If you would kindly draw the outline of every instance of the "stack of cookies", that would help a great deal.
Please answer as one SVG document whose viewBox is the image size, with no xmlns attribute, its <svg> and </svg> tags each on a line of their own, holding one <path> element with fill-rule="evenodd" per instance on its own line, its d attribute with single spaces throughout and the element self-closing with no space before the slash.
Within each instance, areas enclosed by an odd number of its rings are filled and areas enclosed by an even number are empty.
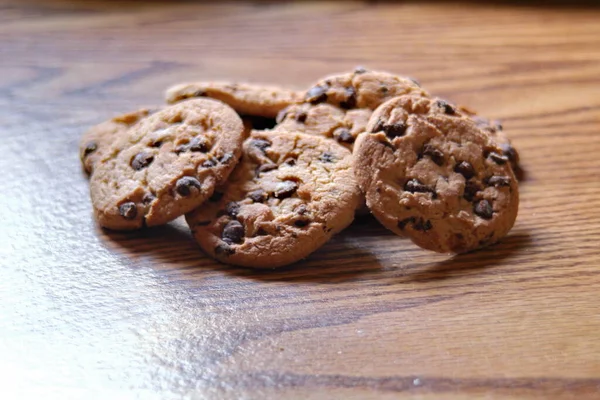
<svg viewBox="0 0 600 400">
<path fill-rule="evenodd" d="M 370 212 L 390 231 L 409 238 L 420 247 L 439 252 L 466 252 L 497 242 L 512 228 L 518 211 L 518 184 L 513 171 L 518 167 L 518 154 L 504 134 L 501 126 L 431 95 L 412 79 L 356 68 L 354 72 L 326 77 L 304 92 L 260 85 L 201 82 L 177 85 L 166 91 L 167 106 L 154 110 L 143 109 L 116 117 L 92 128 L 83 135 L 80 152 L 84 169 L 90 174 L 91 197 L 96 219 L 103 228 L 129 230 L 165 224 L 183 214 L 203 252 L 224 263 L 259 268 L 275 268 L 303 259 L 353 222 L 356 213 Z"/>
</svg>

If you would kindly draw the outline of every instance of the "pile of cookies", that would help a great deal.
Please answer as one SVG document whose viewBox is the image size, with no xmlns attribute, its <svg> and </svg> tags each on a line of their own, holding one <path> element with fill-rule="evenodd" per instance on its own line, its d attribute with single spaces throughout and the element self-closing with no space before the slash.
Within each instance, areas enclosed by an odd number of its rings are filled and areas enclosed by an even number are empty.
<svg viewBox="0 0 600 400">
<path fill-rule="evenodd" d="M 428 94 L 415 80 L 357 67 L 353 72 L 326 77 L 304 92 L 259 85 L 203 82 L 178 85 L 167 90 L 167 105 L 155 110 L 143 109 L 114 118 L 88 130 L 82 138 L 80 152 L 84 169 L 90 174 L 91 197 L 96 219 L 103 228 L 129 230 L 165 224 L 183 214 L 203 252 L 224 263 L 259 268 L 272 268 L 290 264 L 307 256 L 353 222 L 355 214 L 371 212 L 386 228 L 426 249 L 441 252 L 466 252 L 497 242 L 512 228 L 518 211 L 518 183 L 514 173 L 518 165 L 518 155 L 502 131 L 501 126 Z"/>
</svg>

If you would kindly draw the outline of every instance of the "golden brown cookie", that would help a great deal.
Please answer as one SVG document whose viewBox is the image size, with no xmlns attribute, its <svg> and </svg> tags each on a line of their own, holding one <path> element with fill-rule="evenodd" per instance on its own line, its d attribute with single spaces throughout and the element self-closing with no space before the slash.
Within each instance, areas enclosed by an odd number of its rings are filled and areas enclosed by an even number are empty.
<svg viewBox="0 0 600 400">
<path fill-rule="evenodd" d="M 351 152 L 334 142 L 319 137 L 290 132 L 254 131 L 244 144 L 244 153 L 240 163 L 225 185 L 217 189 L 211 201 L 186 216 L 187 221 L 202 249 L 211 256 L 225 263 L 256 268 L 274 268 L 295 262 L 306 257 L 324 244 L 330 237 L 352 223 L 360 195 L 351 170 Z"/>
<path fill-rule="evenodd" d="M 517 172 L 520 168 L 520 157 L 517 149 L 513 146 L 511 141 L 503 130 L 502 124 L 498 120 L 493 121 L 489 119 L 479 116 L 471 110 L 463 106 L 459 106 L 457 109 L 457 114 L 464 114 L 465 117 L 472 118 L 479 127 L 487 132 L 496 142 L 502 150 L 502 154 L 508 158 L 514 171 Z"/>
<path fill-rule="evenodd" d="M 311 87 L 305 94 L 302 104 L 294 104 L 283 110 L 278 116 L 278 124 L 275 129 L 299 131 L 335 139 L 346 147 L 351 149 L 357 136 L 365 130 L 368 119 L 374 109 L 390 98 L 409 93 L 419 94 L 425 96 L 429 95 L 414 80 L 384 72 L 370 71 L 360 67 L 349 73 L 334 75 L 324 78 Z"/>
<path fill-rule="evenodd" d="M 227 104 L 242 115 L 255 116 L 271 118 L 275 118 L 280 111 L 286 107 L 302 100 L 302 93 L 281 87 L 241 83 L 213 82 L 198 82 L 192 83 L 179 84 L 168 89 L 166 93 L 166 101 L 171 104 L 190 98 L 199 97 L 206 97 L 219 100 Z"/>
<path fill-rule="evenodd" d="M 345 147 L 351 150 L 356 137 L 365 130 L 372 111 L 368 109 L 363 109 L 343 110 L 333 105 L 325 103 L 316 105 L 306 103 L 289 106 L 281 112 L 277 119 L 278 123 L 274 130 L 293 132 L 301 132 L 333 139 Z"/>
<path fill-rule="evenodd" d="M 507 234 L 514 224 L 517 215 L 519 199 L 517 182 L 509 162 L 493 139 L 472 120 L 458 114 L 455 107 L 445 101 L 410 95 L 404 95 L 384 103 L 372 115 L 366 132 L 359 137 L 354 149 L 354 170 L 359 185 L 366 195 L 367 205 L 378 220 L 396 234 L 408 236 L 421 247 L 439 252 L 464 252 L 494 243 Z"/>
<path fill-rule="evenodd" d="M 133 125 L 149 115 L 156 110 L 144 108 L 133 112 L 120 115 L 97 125 L 85 132 L 80 141 L 80 158 L 83 168 L 88 174 L 92 173 L 95 164 L 105 155 L 106 151 L 117 138 L 122 135 Z"/>
<path fill-rule="evenodd" d="M 200 205 L 212 195 L 215 187 L 225 181 L 239 159 L 243 138 L 243 124 L 236 112 L 223 103 L 209 99 L 193 99 L 166 108 L 142 120 L 117 139 L 94 169 L 90 183 L 92 202 L 97 220 L 101 226 L 113 229 L 131 229 L 164 224 Z"/>
</svg>

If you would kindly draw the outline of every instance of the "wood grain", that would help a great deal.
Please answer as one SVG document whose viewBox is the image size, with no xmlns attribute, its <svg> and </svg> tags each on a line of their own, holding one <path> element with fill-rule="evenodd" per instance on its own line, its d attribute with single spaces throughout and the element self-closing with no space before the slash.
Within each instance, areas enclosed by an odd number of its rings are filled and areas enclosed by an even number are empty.
<svg viewBox="0 0 600 400">
<path fill-rule="evenodd" d="M 246 398 L 463 399 L 467 398 L 600 399 L 600 314 L 597 301 L 600 287 L 600 11 L 597 7 L 535 6 L 504 3 L 413 2 L 393 3 L 331 2 L 132 2 L 0 0 L 0 240 L 0 377 L 4 398 Z M 182 221 L 140 233 L 114 233 L 98 229 L 92 220 L 87 185 L 77 157 L 77 143 L 82 130 L 117 113 L 162 102 L 163 89 L 176 82 L 200 79 L 248 80 L 304 88 L 323 75 L 350 69 L 358 64 L 417 77 L 431 92 L 500 120 L 520 151 L 527 178 L 521 183 L 521 207 L 516 226 L 502 243 L 475 253 L 451 257 L 427 252 L 387 232 L 370 218 L 361 219 L 304 262 L 280 271 L 260 272 L 222 266 L 201 255 Z"/>
</svg>

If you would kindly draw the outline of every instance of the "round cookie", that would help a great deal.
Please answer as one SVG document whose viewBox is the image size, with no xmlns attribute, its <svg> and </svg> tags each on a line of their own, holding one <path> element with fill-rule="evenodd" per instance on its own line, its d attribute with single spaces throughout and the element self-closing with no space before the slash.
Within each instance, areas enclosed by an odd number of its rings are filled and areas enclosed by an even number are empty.
<svg viewBox="0 0 600 400">
<path fill-rule="evenodd" d="M 306 93 L 303 101 L 312 104 L 328 103 L 346 110 L 350 109 L 363 108 L 374 110 L 380 105 L 391 98 L 410 93 L 417 94 L 427 97 L 428 93 L 420 87 L 419 83 L 413 79 L 399 76 L 390 73 L 378 71 L 370 71 L 358 66 L 353 72 L 329 76 L 319 81 L 310 89 Z"/>
<path fill-rule="evenodd" d="M 110 146 L 119 136 L 124 134 L 130 127 L 153 112 L 152 110 L 145 108 L 133 112 L 117 116 L 109 120 L 94 126 L 84 133 L 80 141 L 80 160 L 85 171 L 90 175 L 93 171 L 94 167 L 103 157 Z"/>
<path fill-rule="evenodd" d="M 429 96 L 413 79 L 400 77 L 386 72 L 368 71 L 360 67 L 349 73 L 334 75 L 322 79 L 306 92 L 302 104 L 294 104 L 283 110 L 278 116 L 276 129 L 296 131 L 333 138 L 346 147 L 351 149 L 358 135 L 364 131 L 369 117 L 378 106 L 389 99 L 403 94 L 412 93 Z"/>
<path fill-rule="evenodd" d="M 483 117 L 478 116 L 476 113 L 463 106 L 457 107 L 459 113 L 463 113 L 467 117 L 473 119 L 478 126 L 485 131 L 492 137 L 502 150 L 502 154 L 508 158 L 514 171 L 520 170 L 520 157 L 518 152 L 506 134 L 504 133 L 502 124 L 498 120 L 492 121 Z"/>
<path fill-rule="evenodd" d="M 189 98 L 198 97 L 206 97 L 219 100 L 227 104 L 242 115 L 256 116 L 270 118 L 275 118 L 280 111 L 291 104 L 302 101 L 302 93 L 295 91 L 274 86 L 269 86 L 252 84 L 219 82 L 197 82 L 191 83 L 179 84 L 168 89 L 166 93 L 166 102 L 172 104 Z"/>
<path fill-rule="evenodd" d="M 367 204 L 374 216 L 386 227 L 397 234 L 407 236 L 419 246 L 433 251 L 461 253 L 494 243 L 507 234 L 514 224 L 517 215 L 519 198 L 517 181 L 508 161 L 492 138 L 478 127 L 475 121 L 456 114 L 456 108 L 444 101 L 417 96 L 405 95 L 386 102 L 373 113 L 365 133 L 359 137 L 355 146 L 353 167 L 359 185 L 366 195 Z"/>
<path fill-rule="evenodd" d="M 289 264 L 304 258 L 327 242 L 331 236 L 345 228 L 352 222 L 360 197 L 360 193 L 351 169 L 351 152 L 334 142 L 319 137 L 290 132 L 253 131 L 251 135 L 245 142 L 242 160 L 223 187 L 217 189 L 212 199 L 203 206 L 186 215 L 186 219 L 202 249 L 211 256 L 225 263 L 256 268 L 273 268 Z"/>
<path fill-rule="evenodd" d="M 102 227 L 124 230 L 164 224 L 197 207 L 213 194 L 214 188 L 225 181 L 235 166 L 241 153 L 244 130 L 242 122 L 233 109 L 218 101 L 207 99 L 193 99 L 166 108 L 142 120 L 131 128 L 114 143 L 105 156 L 96 166 L 90 182 L 91 198 L 97 220 Z"/>
<path fill-rule="evenodd" d="M 278 116 L 275 130 L 287 132 L 300 132 L 334 139 L 340 144 L 351 150 L 356 137 L 365 130 L 369 119 L 373 110 L 365 109 L 342 110 L 338 107 L 325 103 L 316 105 L 312 105 L 308 103 L 291 105 L 283 110 Z"/>
</svg>

